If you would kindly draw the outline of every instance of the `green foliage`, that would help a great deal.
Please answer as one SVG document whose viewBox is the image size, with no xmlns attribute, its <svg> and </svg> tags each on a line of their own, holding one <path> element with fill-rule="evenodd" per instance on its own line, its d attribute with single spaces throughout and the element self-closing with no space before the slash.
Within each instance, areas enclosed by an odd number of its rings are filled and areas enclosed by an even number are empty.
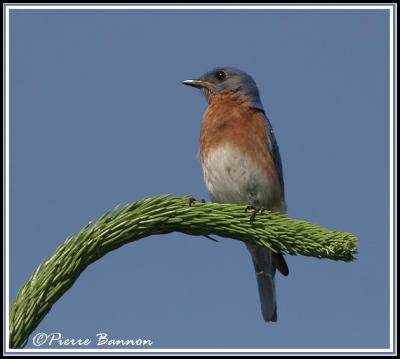
<svg viewBox="0 0 400 359">
<path fill-rule="evenodd" d="M 249 222 L 250 214 L 245 212 L 245 207 L 237 205 L 195 202 L 189 207 L 189 196 L 184 197 L 165 195 L 137 201 L 122 207 L 118 206 L 113 210 L 104 214 L 96 223 L 90 222 L 76 235 L 68 237 L 64 243 L 59 246 L 50 258 L 46 258 L 33 273 L 27 283 L 21 287 L 10 307 L 10 348 L 19 348 L 25 345 L 29 336 L 50 310 L 52 306 L 74 283 L 87 266 L 99 259 L 109 252 L 131 242 L 151 235 L 178 232 L 196 236 L 206 236 L 215 235 L 253 243 L 270 249 L 275 252 L 284 252 L 291 255 L 301 255 L 345 261 L 352 261 L 356 252 L 357 239 L 349 233 L 332 231 L 303 221 L 291 219 L 284 215 L 266 211 L 262 214 L 257 215 L 254 221 Z"/>
</svg>

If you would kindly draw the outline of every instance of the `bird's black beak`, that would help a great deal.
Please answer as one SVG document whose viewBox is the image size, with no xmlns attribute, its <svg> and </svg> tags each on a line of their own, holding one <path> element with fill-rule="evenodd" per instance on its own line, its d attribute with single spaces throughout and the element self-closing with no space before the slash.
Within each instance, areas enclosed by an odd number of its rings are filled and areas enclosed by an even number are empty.
<svg viewBox="0 0 400 359">
<path fill-rule="evenodd" d="M 209 87 L 214 85 L 213 83 L 205 81 L 198 79 L 190 79 L 188 80 L 182 81 L 182 85 L 183 84 L 197 88 L 209 88 Z"/>
</svg>

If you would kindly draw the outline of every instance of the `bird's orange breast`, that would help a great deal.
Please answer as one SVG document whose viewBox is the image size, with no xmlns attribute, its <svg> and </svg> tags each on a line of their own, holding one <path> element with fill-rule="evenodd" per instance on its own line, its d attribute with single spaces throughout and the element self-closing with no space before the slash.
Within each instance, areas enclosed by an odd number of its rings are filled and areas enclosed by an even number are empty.
<svg viewBox="0 0 400 359">
<path fill-rule="evenodd" d="M 203 119 L 200 138 L 200 153 L 203 166 L 208 157 L 214 150 L 222 148 L 229 148 L 240 151 L 250 161 L 262 171 L 271 183 L 275 194 L 272 202 L 278 202 L 282 200 L 282 195 L 280 186 L 271 152 L 271 146 L 268 134 L 267 123 L 259 111 L 248 106 L 248 102 L 246 98 L 230 95 L 220 95 L 214 97 L 205 114 Z"/>
</svg>

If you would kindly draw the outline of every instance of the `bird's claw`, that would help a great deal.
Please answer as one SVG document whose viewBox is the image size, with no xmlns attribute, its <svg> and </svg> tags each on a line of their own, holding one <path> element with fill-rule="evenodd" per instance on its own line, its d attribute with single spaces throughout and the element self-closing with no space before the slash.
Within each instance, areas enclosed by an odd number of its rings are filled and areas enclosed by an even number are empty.
<svg viewBox="0 0 400 359">
<path fill-rule="evenodd" d="M 189 207 L 193 206 L 191 205 L 197 200 L 193 197 L 190 197 L 188 203 L 189 203 Z"/>
<path fill-rule="evenodd" d="M 191 207 L 194 202 L 198 202 L 197 201 L 194 197 L 190 197 L 189 200 L 189 206 Z M 201 201 L 202 203 L 206 203 L 205 199 L 201 199 Z"/>
<path fill-rule="evenodd" d="M 250 205 L 245 208 L 245 212 L 246 212 L 250 209 L 254 210 L 253 211 L 250 217 L 250 222 L 254 221 L 255 218 L 258 213 L 262 214 L 262 213 L 267 209 L 263 207 L 259 207 Z"/>
</svg>

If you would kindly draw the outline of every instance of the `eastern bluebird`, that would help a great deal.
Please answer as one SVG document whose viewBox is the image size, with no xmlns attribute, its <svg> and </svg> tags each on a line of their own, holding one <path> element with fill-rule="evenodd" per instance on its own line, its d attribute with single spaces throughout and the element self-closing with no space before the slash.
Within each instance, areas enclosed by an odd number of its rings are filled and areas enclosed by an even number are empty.
<svg viewBox="0 0 400 359">
<path fill-rule="evenodd" d="M 233 68 L 217 68 L 196 79 L 183 81 L 183 84 L 199 88 L 206 98 L 209 105 L 203 117 L 200 139 L 200 152 L 204 181 L 211 200 L 218 203 L 231 203 L 250 206 L 255 210 L 254 214 L 261 209 L 285 213 L 286 209 L 282 165 L 278 146 L 270 123 L 264 111 L 259 95 L 259 91 L 253 78 L 241 70 Z M 276 268 L 286 277 L 289 272 L 286 262 L 281 254 L 276 254 L 264 248 L 254 245 L 246 244 L 252 258 L 256 273 L 263 317 L 265 321 L 277 321 L 277 309 L 274 281 Z"/>
</svg>

